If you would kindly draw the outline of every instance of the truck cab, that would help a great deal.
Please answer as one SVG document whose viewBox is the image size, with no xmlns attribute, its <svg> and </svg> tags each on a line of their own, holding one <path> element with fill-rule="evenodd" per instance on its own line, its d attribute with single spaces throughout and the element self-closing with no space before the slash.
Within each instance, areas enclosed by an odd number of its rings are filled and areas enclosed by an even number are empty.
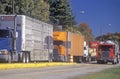
<svg viewBox="0 0 120 79">
<path fill-rule="evenodd" d="M 85 40 L 84 42 L 84 62 L 89 62 L 89 47 L 86 42 Z"/>
<path fill-rule="evenodd" d="M 13 45 L 13 35 L 11 30 L 5 29 L 0 29 L 0 61 L 4 61 L 2 60 L 7 61 L 9 60 L 9 55 L 13 48 L 12 49 Z"/>
<path fill-rule="evenodd" d="M 34 18 L 29 17 L 24 15 L 0 15 L 0 49 L 1 53 L 0 54 L 0 59 L 2 63 L 2 60 L 8 61 L 9 60 L 19 62 L 27 63 L 31 61 L 37 62 L 35 61 L 51 61 L 51 57 L 53 50 L 53 44 L 52 40 L 53 32 L 53 26 L 50 24 L 45 23 Z M 3 49 L 5 51 L 5 55 L 3 51 Z"/>
<path fill-rule="evenodd" d="M 118 53 L 116 49 L 117 47 L 115 43 L 108 43 L 104 42 L 106 43 L 99 44 L 97 54 L 97 62 L 99 63 L 103 63 L 112 62 L 112 64 L 120 63 L 119 62 Z"/>
<path fill-rule="evenodd" d="M 64 61 L 65 51 L 65 43 L 61 40 L 54 40 L 54 42 L 52 43 L 54 43 L 53 56 L 53 61 Z"/>
</svg>

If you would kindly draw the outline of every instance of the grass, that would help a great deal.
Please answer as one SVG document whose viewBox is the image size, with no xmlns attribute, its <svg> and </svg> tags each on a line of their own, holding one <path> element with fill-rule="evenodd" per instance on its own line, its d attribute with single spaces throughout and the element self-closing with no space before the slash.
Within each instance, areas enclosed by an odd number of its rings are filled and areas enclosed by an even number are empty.
<svg viewBox="0 0 120 79">
<path fill-rule="evenodd" d="M 75 79 L 120 79 L 120 67 L 118 67 L 116 68 L 108 69 L 103 71 L 91 74 L 80 77 L 74 78 Z"/>
<path fill-rule="evenodd" d="M 10 64 L 6 63 L 0 63 L 0 70 L 9 69 L 23 68 L 34 68 L 43 67 L 56 66 L 62 66 L 71 65 L 75 65 L 75 63 L 70 63 L 56 62 L 44 62 L 42 63 L 14 63 Z"/>
</svg>

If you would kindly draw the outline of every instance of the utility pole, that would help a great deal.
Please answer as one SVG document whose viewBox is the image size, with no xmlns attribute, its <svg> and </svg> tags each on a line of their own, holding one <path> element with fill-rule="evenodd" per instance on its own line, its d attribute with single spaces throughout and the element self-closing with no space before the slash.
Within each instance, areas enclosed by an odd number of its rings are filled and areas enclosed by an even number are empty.
<svg viewBox="0 0 120 79">
<path fill-rule="evenodd" d="M 17 15 L 15 13 L 14 2 L 15 4 L 14 0 L 12 0 L 12 7 L 14 18 L 14 26 L 13 30 L 14 28 L 13 33 L 14 33 L 13 42 L 13 52 L 16 53 L 16 28 L 17 30 L 16 25 L 16 17 Z"/>
<path fill-rule="evenodd" d="M 14 0 L 12 0 L 12 10 L 13 14 L 15 14 L 14 9 Z"/>
</svg>

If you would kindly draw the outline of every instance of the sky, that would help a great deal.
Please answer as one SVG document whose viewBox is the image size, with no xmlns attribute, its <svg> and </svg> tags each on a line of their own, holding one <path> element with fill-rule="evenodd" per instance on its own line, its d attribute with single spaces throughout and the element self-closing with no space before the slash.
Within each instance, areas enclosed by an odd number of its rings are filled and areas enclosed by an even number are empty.
<svg viewBox="0 0 120 79">
<path fill-rule="evenodd" d="M 100 35 L 106 34 L 107 33 L 111 33 L 120 32 L 120 0 L 70 0 L 72 8 L 73 13 L 75 16 L 76 21 L 78 25 L 83 22 L 85 22 L 92 30 L 93 35 L 96 37 Z"/>
</svg>

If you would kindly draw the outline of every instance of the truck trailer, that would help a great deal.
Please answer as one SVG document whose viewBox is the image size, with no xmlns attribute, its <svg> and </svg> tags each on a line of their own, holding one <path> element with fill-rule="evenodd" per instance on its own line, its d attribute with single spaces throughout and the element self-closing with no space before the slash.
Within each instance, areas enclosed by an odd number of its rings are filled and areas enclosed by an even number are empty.
<svg viewBox="0 0 120 79">
<path fill-rule="evenodd" d="M 119 46 L 117 42 L 115 41 L 108 40 L 104 42 L 101 42 L 98 46 L 97 57 L 96 55 L 97 59 L 97 63 L 103 63 L 112 62 L 112 64 L 116 64 L 119 63 Z"/>
<path fill-rule="evenodd" d="M 13 62 L 12 61 L 20 62 L 19 61 L 25 62 L 36 61 L 50 61 L 51 59 L 51 55 L 53 51 L 52 46 L 53 48 L 53 39 L 52 41 L 53 35 L 53 26 L 49 24 L 45 23 L 33 18 L 27 17 L 29 16 L 21 15 L 0 15 L 0 59 L 1 63 L 3 61 Z"/>
<path fill-rule="evenodd" d="M 58 60 L 56 61 L 61 61 L 76 62 L 81 62 L 82 59 L 84 55 L 84 36 L 80 36 L 80 35 L 75 33 L 62 31 L 54 31 L 53 34 L 54 45 L 53 56 L 53 60 L 55 61 Z"/>
<path fill-rule="evenodd" d="M 96 55 L 98 50 L 98 46 L 100 42 L 98 41 L 92 41 L 90 42 L 89 43 L 89 52 L 91 60 L 92 61 L 96 61 Z"/>
</svg>

